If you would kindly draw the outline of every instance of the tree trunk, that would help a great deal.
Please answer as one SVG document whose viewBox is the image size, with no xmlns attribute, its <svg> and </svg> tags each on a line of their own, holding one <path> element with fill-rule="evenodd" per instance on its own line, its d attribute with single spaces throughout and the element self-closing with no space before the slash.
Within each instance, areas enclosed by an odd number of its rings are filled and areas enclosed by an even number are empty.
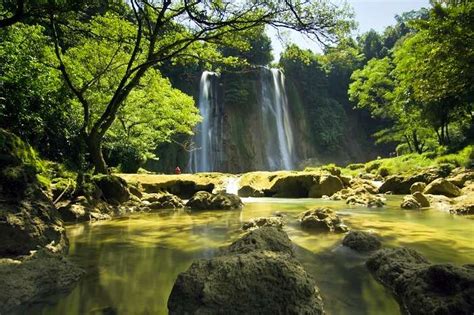
<svg viewBox="0 0 474 315">
<path fill-rule="evenodd" d="M 97 134 L 93 133 L 88 136 L 87 141 L 88 149 L 90 156 L 91 161 L 95 169 L 95 173 L 106 174 L 108 174 L 108 171 L 106 163 L 103 157 L 101 146 L 102 137 L 101 137 Z"/>
</svg>

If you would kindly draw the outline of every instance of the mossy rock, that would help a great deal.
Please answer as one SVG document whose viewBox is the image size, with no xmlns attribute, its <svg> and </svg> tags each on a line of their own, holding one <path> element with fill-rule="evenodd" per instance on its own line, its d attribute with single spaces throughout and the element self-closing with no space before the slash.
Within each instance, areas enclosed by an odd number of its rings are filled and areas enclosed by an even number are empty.
<svg viewBox="0 0 474 315">
<path fill-rule="evenodd" d="M 43 161 L 39 157 L 36 151 L 28 144 L 12 133 L 7 131 L 3 129 L 0 129 L 0 167 L 2 168 L 6 167 L 23 166 L 31 168 L 35 173 L 39 173 L 45 170 L 45 166 Z"/>
<path fill-rule="evenodd" d="M 104 197 L 107 201 L 121 203 L 128 201 L 130 198 L 130 194 L 127 183 L 124 179 L 114 175 L 103 175 L 94 177 L 94 181 L 102 192 Z"/>
</svg>

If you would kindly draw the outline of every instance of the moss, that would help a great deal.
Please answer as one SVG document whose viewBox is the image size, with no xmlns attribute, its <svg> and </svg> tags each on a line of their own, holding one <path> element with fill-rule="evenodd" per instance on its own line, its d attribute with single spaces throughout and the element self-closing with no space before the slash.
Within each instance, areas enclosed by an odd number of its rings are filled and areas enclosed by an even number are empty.
<svg viewBox="0 0 474 315">
<path fill-rule="evenodd" d="M 40 188 L 46 190 L 50 189 L 51 185 L 51 181 L 48 177 L 41 174 L 36 174 L 36 178 L 39 184 L 40 184 Z"/>
<path fill-rule="evenodd" d="M 352 170 L 356 170 L 361 169 L 365 167 L 365 164 L 363 163 L 353 163 L 355 164 L 350 164 L 346 166 L 347 169 Z"/>
<path fill-rule="evenodd" d="M 3 129 L 0 129 L 0 165 L 1 167 L 22 165 L 27 166 L 34 170 L 37 173 L 43 172 L 45 168 L 44 162 L 39 158 L 38 154 L 30 145 L 23 141 L 17 136 Z"/>
</svg>

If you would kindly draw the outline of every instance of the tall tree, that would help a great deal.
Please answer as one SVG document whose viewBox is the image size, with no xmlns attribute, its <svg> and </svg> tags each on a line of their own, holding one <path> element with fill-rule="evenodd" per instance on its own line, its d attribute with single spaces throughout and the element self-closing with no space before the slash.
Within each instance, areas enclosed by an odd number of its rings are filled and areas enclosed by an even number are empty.
<svg viewBox="0 0 474 315">
<path fill-rule="evenodd" d="M 326 2 L 300 1 L 244 1 L 240 2 L 228 1 L 172 1 L 168 0 L 158 1 L 147 1 L 131 0 L 130 5 L 133 12 L 134 42 L 126 52 L 127 63 L 117 71 L 116 56 L 112 55 L 92 77 L 80 84 L 74 79 L 74 69 L 67 66 L 64 56 L 67 51 L 66 40 L 61 37 L 67 30 L 61 26 L 59 17 L 53 13 L 50 20 L 55 44 L 55 50 L 61 72 L 67 84 L 83 108 L 83 126 L 81 130 L 96 172 L 107 173 L 107 168 L 101 150 L 103 137 L 115 120 L 118 112 L 131 92 L 139 83 L 149 69 L 165 61 L 180 58 L 188 59 L 198 58 L 210 47 L 220 42 L 231 44 L 233 34 L 267 24 L 275 27 L 290 28 L 303 32 L 317 40 L 323 41 L 336 39 L 336 35 L 347 30 L 350 25 L 346 11 Z M 100 82 L 105 73 L 116 71 L 120 79 L 101 113 L 96 119 L 91 116 L 91 107 L 94 101 L 85 97 L 91 85 Z M 118 42 L 129 43 L 131 39 L 127 37 Z M 89 33 L 85 36 L 95 37 L 98 35 Z"/>
</svg>

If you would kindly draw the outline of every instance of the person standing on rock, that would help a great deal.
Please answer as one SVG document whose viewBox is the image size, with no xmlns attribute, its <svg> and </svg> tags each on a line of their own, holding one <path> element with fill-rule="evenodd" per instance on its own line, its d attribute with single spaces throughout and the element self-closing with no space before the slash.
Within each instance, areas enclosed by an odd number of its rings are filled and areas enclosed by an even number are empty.
<svg viewBox="0 0 474 315">
<path fill-rule="evenodd" d="M 179 166 L 178 165 L 175 169 L 175 174 L 177 175 L 181 174 L 181 170 Z"/>
</svg>

